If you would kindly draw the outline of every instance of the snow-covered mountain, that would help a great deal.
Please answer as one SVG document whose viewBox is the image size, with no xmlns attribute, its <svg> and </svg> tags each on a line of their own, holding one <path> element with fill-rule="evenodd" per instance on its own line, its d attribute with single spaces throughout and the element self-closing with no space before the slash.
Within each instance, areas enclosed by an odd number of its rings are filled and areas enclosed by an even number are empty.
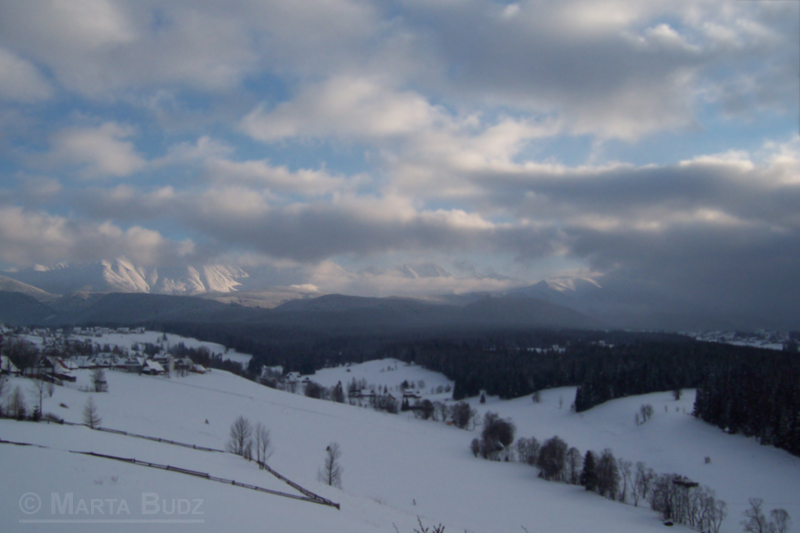
<svg viewBox="0 0 800 533">
<path fill-rule="evenodd" d="M 417 263 L 415 264 L 403 264 L 395 267 L 387 268 L 382 268 L 373 266 L 363 269 L 360 273 L 376 276 L 385 275 L 401 277 L 407 279 L 436 278 L 449 278 L 453 275 L 442 267 L 434 263 Z"/>
<path fill-rule="evenodd" d="M 0 275 L 0 291 L 25 294 L 33 297 L 40 301 L 50 301 L 55 300 L 58 296 L 44 291 L 38 288 L 5 276 Z"/>
<path fill-rule="evenodd" d="M 20 282 L 28 284 L 51 293 L 64 294 L 80 291 L 101 292 L 133 292 L 184 295 L 193 295 L 211 292 L 224 293 L 235 291 L 241 284 L 240 280 L 248 277 L 247 273 L 239 268 L 223 265 L 207 265 L 199 267 L 154 267 L 148 268 L 136 265 L 124 258 L 87 264 L 72 264 L 62 263 L 49 267 L 38 265 L 30 269 L 6 273 L 6 276 Z"/>
</svg>

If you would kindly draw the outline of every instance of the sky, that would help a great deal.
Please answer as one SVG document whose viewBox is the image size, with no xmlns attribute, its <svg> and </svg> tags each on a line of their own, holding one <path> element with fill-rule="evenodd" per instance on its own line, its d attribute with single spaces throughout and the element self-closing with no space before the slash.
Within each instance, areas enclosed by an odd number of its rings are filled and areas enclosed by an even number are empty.
<svg viewBox="0 0 800 533">
<path fill-rule="evenodd" d="M 560 276 L 639 280 L 659 288 L 741 305 L 772 305 L 791 313 L 797 300 L 800 215 L 800 7 L 797 2 L 742 0 L 535 0 L 515 2 L 480 0 L 158 0 L 28 0 L 0 2 L 0 266 L 7 270 L 64 262 L 83 263 L 123 257 L 147 269 L 226 264 L 261 272 L 268 284 L 310 284 L 323 290 L 382 294 L 493 289 Z M 400 265 L 439 265 L 450 275 L 415 280 L 394 274 Z"/>
</svg>

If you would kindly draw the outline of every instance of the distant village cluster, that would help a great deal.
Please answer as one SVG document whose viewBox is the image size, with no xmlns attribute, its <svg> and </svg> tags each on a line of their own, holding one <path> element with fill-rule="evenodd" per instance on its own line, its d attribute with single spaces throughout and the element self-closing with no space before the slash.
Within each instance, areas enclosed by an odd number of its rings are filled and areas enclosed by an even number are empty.
<svg viewBox="0 0 800 533">
<path fill-rule="evenodd" d="M 717 331 L 689 334 L 697 340 L 708 342 L 714 342 L 727 344 L 797 352 L 798 346 L 796 337 L 790 333 L 775 331 L 762 330 L 754 332 L 728 331 Z"/>
<path fill-rule="evenodd" d="M 111 335 L 144 334 L 144 328 L 107 328 L 101 327 L 66 329 L 41 329 L 17 328 L 11 329 L 3 327 L 0 331 L 0 373 L 8 375 L 36 376 L 57 384 L 76 381 L 75 369 L 108 369 L 148 375 L 184 375 L 188 373 L 206 373 L 208 368 L 185 355 L 176 355 L 174 347 L 170 346 L 166 333 L 154 338 L 154 342 L 134 343 L 130 349 L 104 340 Z"/>
</svg>

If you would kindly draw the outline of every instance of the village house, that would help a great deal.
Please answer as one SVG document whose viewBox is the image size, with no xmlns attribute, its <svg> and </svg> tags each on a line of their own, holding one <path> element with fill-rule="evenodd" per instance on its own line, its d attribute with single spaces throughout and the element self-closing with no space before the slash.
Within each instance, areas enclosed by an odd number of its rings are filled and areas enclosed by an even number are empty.
<svg viewBox="0 0 800 533">
<path fill-rule="evenodd" d="M 141 373 L 148 375 L 162 375 L 166 372 L 163 366 L 158 362 L 152 359 L 147 359 L 144 363 Z"/>
<path fill-rule="evenodd" d="M 8 357 L 4 355 L 0 355 L 0 374 L 7 375 L 19 375 L 20 373 L 19 369 L 14 365 Z"/>
<path fill-rule="evenodd" d="M 41 357 L 38 363 L 36 369 L 37 374 L 54 380 L 75 382 L 76 378 L 69 366 L 60 358 L 51 356 Z"/>
</svg>

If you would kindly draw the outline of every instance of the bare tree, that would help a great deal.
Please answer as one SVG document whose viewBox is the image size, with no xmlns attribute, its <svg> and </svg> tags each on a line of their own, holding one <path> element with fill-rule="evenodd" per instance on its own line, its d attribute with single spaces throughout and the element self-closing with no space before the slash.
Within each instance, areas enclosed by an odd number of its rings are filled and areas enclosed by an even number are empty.
<svg viewBox="0 0 800 533">
<path fill-rule="evenodd" d="M 639 416 L 639 420 L 642 425 L 651 418 L 654 413 L 654 407 L 650 404 L 644 404 L 640 406 Z"/>
<path fill-rule="evenodd" d="M 635 466 L 635 474 L 633 488 L 633 492 L 632 490 L 635 505 L 637 506 L 640 499 L 646 500 L 649 498 L 654 478 L 655 479 L 656 475 L 654 471 L 646 466 L 644 462 L 638 461 Z"/>
<path fill-rule="evenodd" d="M 108 392 L 108 385 L 106 379 L 104 370 L 100 367 L 94 368 L 91 373 L 91 379 L 93 386 L 95 392 Z"/>
<path fill-rule="evenodd" d="M 331 442 L 327 447 L 325 460 L 323 466 L 318 472 L 318 479 L 328 485 L 341 488 L 341 481 L 343 469 L 339 462 L 342 453 L 337 442 Z"/>
<path fill-rule="evenodd" d="M 4 376 L 0 375 L 0 416 L 1 418 L 4 414 L 3 398 L 5 390 L 7 384 L 7 380 Z"/>
<path fill-rule="evenodd" d="M 419 527 L 419 529 L 414 528 L 414 533 L 444 533 L 445 527 L 440 523 L 436 526 L 432 526 L 433 530 L 430 529 L 430 527 L 425 527 L 421 521 L 420 517 L 417 516 Z"/>
<path fill-rule="evenodd" d="M 764 513 L 761 508 L 763 504 L 763 500 L 759 498 L 750 498 L 749 501 L 750 507 L 744 511 L 745 519 L 741 523 L 746 533 L 770 533 L 769 523 Z"/>
<path fill-rule="evenodd" d="M 716 499 L 713 492 L 709 490 L 708 506 L 708 512 L 704 518 L 704 521 L 700 524 L 705 526 L 706 530 L 710 533 L 719 533 L 722 523 L 727 515 L 727 505 L 725 501 Z"/>
<path fill-rule="evenodd" d="M 750 508 L 744 511 L 745 519 L 741 523 L 746 533 L 788 533 L 791 523 L 791 519 L 789 513 L 783 509 L 773 509 L 770 513 L 770 518 L 768 519 L 762 510 L 763 500 L 759 498 L 749 498 Z"/>
<path fill-rule="evenodd" d="M 791 523 L 791 519 L 787 511 L 783 509 L 773 509 L 770 514 L 770 533 L 788 533 Z"/>
<path fill-rule="evenodd" d="M 541 445 L 535 437 L 528 438 L 520 438 L 517 443 L 517 449 L 519 460 L 520 462 L 524 462 L 530 465 L 535 465 L 537 462 Z"/>
<path fill-rule="evenodd" d="M 600 495 L 608 497 L 610 499 L 614 500 L 619 490 L 620 475 L 616 460 L 611 450 L 606 448 L 601 455 L 597 463 L 596 469 L 597 477 L 597 491 Z"/>
<path fill-rule="evenodd" d="M 45 381 L 42 374 L 36 374 L 32 380 L 34 389 L 33 392 L 38 395 L 39 402 L 38 403 L 38 410 L 34 415 L 34 417 L 41 417 L 42 413 L 43 405 L 43 399 L 44 393 L 47 387 L 48 382 Z"/>
<path fill-rule="evenodd" d="M 88 426 L 92 429 L 96 429 L 101 424 L 102 420 L 98 413 L 98 410 L 94 402 L 92 397 L 90 396 L 84 408 L 83 413 L 83 418 L 84 424 Z"/>
<path fill-rule="evenodd" d="M 468 403 L 464 402 L 460 402 L 452 406 L 450 412 L 454 425 L 462 429 L 469 429 L 470 422 L 472 422 L 477 413 L 475 410 L 470 407 Z"/>
<path fill-rule="evenodd" d="M 262 469 L 264 464 L 266 464 L 274 451 L 272 447 L 270 433 L 269 429 L 260 423 L 256 423 L 255 432 L 255 439 L 256 459 Z"/>
<path fill-rule="evenodd" d="M 28 369 L 35 369 L 40 359 L 40 353 L 38 348 L 33 344 L 26 340 L 18 338 L 7 339 L 4 345 L 4 352 L 19 370 L 24 375 L 29 374 Z"/>
<path fill-rule="evenodd" d="M 243 416 L 239 416 L 233 423 L 230 428 L 229 439 L 227 446 L 228 451 L 237 455 L 250 459 L 252 454 L 252 441 L 253 427 L 249 420 Z"/>
<path fill-rule="evenodd" d="M 579 449 L 572 447 L 567 451 L 566 464 L 566 481 L 571 484 L 576 485 L 579 483 L 581 473 L 583 466 L 583 459 Z"/>
<path fill-rule="evenodd" d="M 622 484 L 621 490 L 619 496 L 619 501 L 625 503 L 627 500 L 628 487 L 632 487 L 632 462 L 619 457 L 618 461 L 618 467 Z"/>
<path fill-rule="evenodd" d="M 24 419 L 27 414 L 27 406 L 22 392 L 19 386 L 16 386 L 7 401 L 6 408 L 8 416 L 19 420 Z"/>
</svg>

